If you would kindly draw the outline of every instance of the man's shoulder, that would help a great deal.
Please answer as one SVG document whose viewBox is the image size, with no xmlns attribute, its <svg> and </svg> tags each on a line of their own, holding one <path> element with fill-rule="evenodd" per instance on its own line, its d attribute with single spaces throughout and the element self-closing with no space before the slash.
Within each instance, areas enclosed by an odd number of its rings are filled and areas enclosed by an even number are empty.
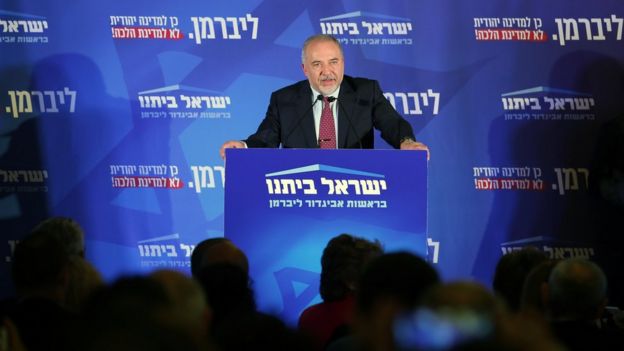
<svg viewBox="0 0 624 351">
<path fill-rule="evenodd" d="M 358 96 L 365 97 L 373 95 L 380 90 L 378 81 L 367 78 L 346 76 L 345 74 L 341 87 L 340 94 L 343 96 L 347 96 L 353 94 L 357 94 Z"/>
<path fill-rule="evenodd" d="M 364 77 L 354 77 L 346 75 L 345 75 L 343 79 L 345 81 L 350 83 L 351 84 L 373 84 L 377 82 L 376 80 Z"/>
<path fill-rule="evenodd" d="M 306 89 L 309 90 L 309 82 L 306 80 L 302 80 L 274 91 L 273 94 L 276 95 L 280 96 L 301 93 L 306 91 Z M 310 89 L 310 93 L 311 95 L 311 91 Z"/>
<path fill-rule="evenodd" d="M 352 90 L 356 91 L 359 89 L 371 89 L 379 83 L 375 80 L 371 79 L 362 77 L 353 77 L 345 75 L 343 81 L 342 87 L 346 87 Z"/>
</svg>

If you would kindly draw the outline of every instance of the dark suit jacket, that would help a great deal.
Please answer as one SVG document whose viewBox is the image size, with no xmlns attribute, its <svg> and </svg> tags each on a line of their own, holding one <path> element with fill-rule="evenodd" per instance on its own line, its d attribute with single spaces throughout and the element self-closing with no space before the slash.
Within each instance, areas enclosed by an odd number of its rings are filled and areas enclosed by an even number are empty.
<svg viewBox="0 0 624 351">
<path fill-rule="evenodd" d="M 410 124 L 400 116 L 384 96 L 377 81 L 363 78 L 356 78 L 345 76 L 341 84 L 338 100 L 338 148 L 374 148 L 374 139 L 373 128 L 380 130 L 382 138 L 392 146 L 398 148 L 402 139 L 409 137 L 414 138 L 413 131 Z M 311 108 L 312 92 L 308 81 L 304 80 L 276 91 L 272 93 L 270 103 L 265 117 L 255 133 L 245 140 L 248 147 L 256 148 L 261 147 L 308 148 L 318 148 L 315 129 L 313 113 Z"/>
</svg>

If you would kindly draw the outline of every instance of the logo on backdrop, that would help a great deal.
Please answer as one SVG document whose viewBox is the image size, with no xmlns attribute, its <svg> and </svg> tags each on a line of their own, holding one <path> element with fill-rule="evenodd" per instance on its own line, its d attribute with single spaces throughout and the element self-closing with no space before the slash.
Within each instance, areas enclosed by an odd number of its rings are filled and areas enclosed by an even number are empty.
<svg viewBox="0 0 624 351">
<path fill-rule="evenodd" d="M 48 176 L 47 170 L 43 169 L 31 170 L 33 169 L 0 169 L 0 194 L 3 193 L 13 194 L 18 192 L 23 193 L 44 192 L 48 192 L 48 188 L 45 183 Z"/>
<path fill-rule="evenodd" d="M 505 120 L 561 121 L 593 121 L 596 117 L 593 111 L 595 105 L 595 101 L 592 95 L 584 93 L 542 86 L 535 87 L 501 94 L 502 105 L 505 112 L 504 116 Z"/>
<path fill-rule="evenodd" d="M 181 119 L 213 119 L 230 118 L 231 114 L 228 110 L 231 100 L 230 96 L 225 96 L 217 92 L 195 87 L 180 85 L 174 85 L 165 87 L 138 92 L 138 99 L 140 104 L 141 114 L 141 118 L 152 118 L 156 119 L 160 118 Z"/>
<path fill-rule="evenodd" d="M 557 32 L 551 35 L 553 41 L 558 42 L 560 46 L 566 46 L 569 42 L 580 41 L 595 41 L 622 40 L 622 30 L 624 26 L 624 19 L 613 14 L 606 17 L 582 18 L 554 18 Z M 473 18 L 475 31 L 475 37 L 477 41 L 523 41 L 546 42 L 549 35 L 542 30 L 543 22 L 541 18 L 533 17 L 503 18 L 489 17 L 491 18 Z"/>
<path fill-rule="evenodd" d="M 137 243 L 142 267 L 167 267 L 171 268 L 184 267 L 190 267 L 190 258 L 195 245 L 186 244 L 179 242 L 180 236 L 178 233 L 139 241 Z"/>
<path fill-rule="evenodd" d="M 413 40 L 409 36 L 413 29 L 411 20 L 407 18 L 403 18 L 367 12 L 357 11 L 344 14 L 337 15 L 320 19 L 320 26 L 323 34 L 327 34 L 335 36 L 341 44 L 346 45 L 413 45 Z"/>
<path fill-rule="evenodd" d="M 397 111 L 405 116 L 424 115 L 425 113 L 433 115 L 437 115 L 439 111 L 440 93 L 436 92 L 429 88 L 426 92 L 387 92 L 383 94 L 390 103 Z"/>
<path fill-rule="evenodd" d="M 46 17 L 23 13 L 1 10 L 0 11 L 0 31 L 1 29 L 0 43 L 36 44 L 45 44 L 49 42 L 49 39 L 45 32 L 48 30 L 48 22 Z"/>
<path fill-rule="evenodd" d="M 64 89 L 55 91 L 51 90 L 42 91 L 12 90 L 7 91 L 10 101 L 10 106 L 6 106 L 3 110 L 0 105 L 0 112 L 4 111 L 9 114 L 14 118 L 23 117 L 22 114 L 39 113 L 74 113 L 77 96 L 77 91 L 64 87 Z"/>
<path fill-rule="evenodd" d="M 111 15 L 110 20 L 111 32 L 114 39 L 170 40 L 179 40 L 185 38 L 184 33 L 178 27 L 180 23 L 177 16 L 123 16 Z M 244 17 L 190 17 L 189 27 L 192 26 L 192 31 L 185 35 L 199 45 L 208 40 L 228 40 L 257 39 L 259 18 L 247 13 Z"/>
<path fill-rule="evenodd" d="M 383 195 L 388 188 L 387 182 L 384 175 L 362 171 L 318 164 L 270 173 L 265 175 L 265 180 L 269 197 L 269 208 L 290 208 L 295 207 L 318 208 L 388 208 L 388 202 Z"/>
<path fill-rule="evenodd" d="M 502 190 L 525 191 L 543 191 L 548 189 L 548 183 L 542 179 L 542 169 L 539 167 L 526 167 L 473 167 L 474 186 L 476 190 L 484 190 L 497 191 Z M 551 183 L 551 189 L 558 192 L 562 196 L 570 192 L 584 191 L 588 190 L 589 184 L 589 168 L 553 168 L 554 175 Z"/>
<path fill-rule="evenodd" d="M 561 260 L 559 259 L 576 258 L 580 258 L 589 259 L 595 256 L 597 250 L 592 246 L 588 246 L 587 244 L 571 242 L 565 242 L 548 237 L 538 236 L 525 239 L 501 243 L 500 245 L 503 255 L 520 250 L 526 247 L 534 247 L 539 249 L 548 255 L 550 259 Z"/>
</svg>

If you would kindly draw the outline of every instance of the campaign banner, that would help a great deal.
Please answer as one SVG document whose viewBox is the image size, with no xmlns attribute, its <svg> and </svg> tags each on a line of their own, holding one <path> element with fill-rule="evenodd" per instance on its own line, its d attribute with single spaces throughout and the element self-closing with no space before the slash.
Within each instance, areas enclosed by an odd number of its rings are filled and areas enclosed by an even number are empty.
<svg viewBox="0 0 624 351">
<path fill-rule="evenodd" d="M 304 150 L 282 149 L 227 149 L 225 200 L 225 235 L 246 253 L 250 262 L 250 272 L 259 308 L 270 313 L 277 314 L 287 322 L 295 322 L 301 311 L 310 304 L 319 302 L 319 280 L 321 255 L 328 241 L 335 236 L 345 233 L 380 241 L 387 251 L 407 250 L 423 257 L 427 256 L 427 170 L 426 151 L 370 150 Z"/>
<path fill-rule="evenodd" d="M 301 68 L 302 43 L 313 34 L 332 34 L 342 45 L 346 75 L 377 80 L 386 99 L 412 127 L 416 138 L 432 150 L 428 168 L 428 233 L 431 262 L 444 280 L 475 279 L 489 287 L 499 258 L 522 243 L 531 243 L 553 258 L 584 257 L 599 263 L 608 275 L 610 304 L 624 306 L 624 272 L 621 252 L 624 245 L 624 145 L 624 52 L 624 3 L 620 0 L 587 1 L 577 0 L 522 0 L 461 2 L 450 0 L 335 1 L 229 0 L 67 2 L 34 0 L 0 2 L 0 297 L 14 295 L 10 274 L 15 246 L 37 223 L 53 215 L 75 218 L 85 228 L 86 255 L 109 282 L 127 274 L 144 274 L 161 268 L 188 272 L 193 248 L 204 239 L 224 236 L 224 163 L 217 151 L 226 140 L 242 140 L 255 131 L 266 112 L 272 92 L 306 78 Z M 392 148 L 376 133 L 375 148 Z M 535 238 L 550 238 L 548 245 Z"/>
</svg>

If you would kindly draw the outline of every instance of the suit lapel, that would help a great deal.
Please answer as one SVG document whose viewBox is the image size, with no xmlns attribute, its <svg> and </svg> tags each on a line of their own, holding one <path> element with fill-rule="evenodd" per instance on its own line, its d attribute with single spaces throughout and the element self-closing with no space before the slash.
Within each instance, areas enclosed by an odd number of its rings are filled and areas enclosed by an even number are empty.
<svg viewBox="0 0 624 351">
<path fill-rule="evenodd" d="M 310 107 L 311 105 L 312 93 L 308 81 L 304 81 L 299 91 L 296 104 L 297 108 L 297 116 L 294 118 L 302 118 L 299 128 L 302 130 L 304 138 L 303 143 L 305 148 L 318 148 L 318 144 L 316 140 L 316 134 L 313 111 Z"/>
<path fill-rule="evenodd" d="M 352 127 L 349 122 L 348 117 L 344 114 L 347 114 L 350 118 L 354 118 L 354 110 L 356 103 L 356 98 L 357 96 L 349 84 L 346 84 L 344 78 L 340 88 L 339 99 L 340 106 L 337 108 L 338 113 L 338 148 L 347 148 L 347 137 Z M 355 121 L 351 120 L 354 124 Z"/>
</svg>

